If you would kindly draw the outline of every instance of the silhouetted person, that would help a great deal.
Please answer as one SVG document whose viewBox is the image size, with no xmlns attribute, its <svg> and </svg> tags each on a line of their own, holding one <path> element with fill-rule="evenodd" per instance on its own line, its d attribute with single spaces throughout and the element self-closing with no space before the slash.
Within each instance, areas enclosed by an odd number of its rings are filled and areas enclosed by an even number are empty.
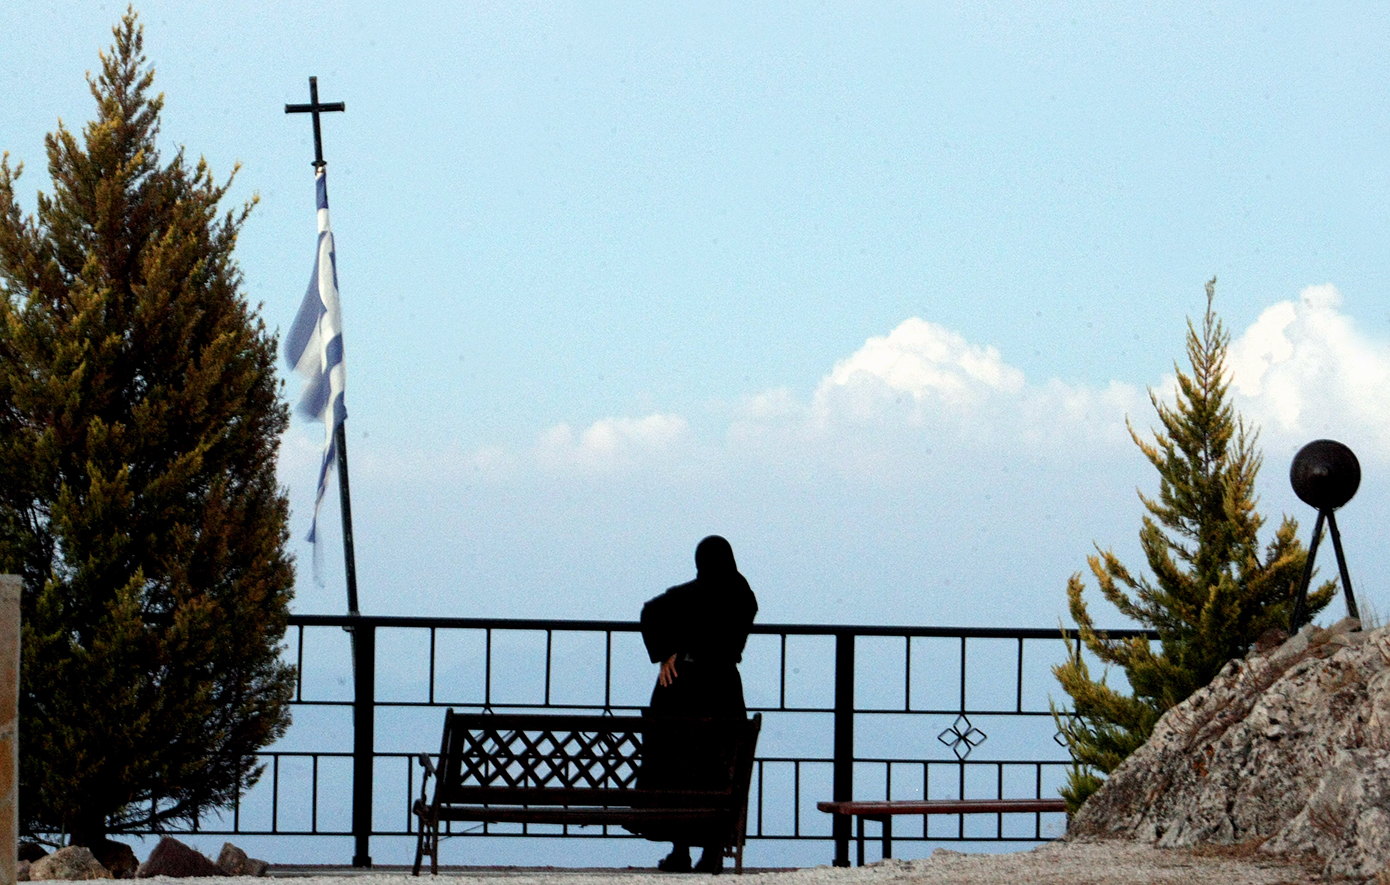
<svg viewBox="0 0 1390 885">
<path fill-rule="evenodd" d="M 752 590 L 737 568 L 730 543 L 718 535 L 701 540 L 695 552 L 697 576 L 693 581 L 673 587 L 644 605 L 641 616 L 642 635 L 651 661 L 662 665 L 650 704 L 651 717 L 746 719 L 747 713 L 738 667 L 758 605 Z M 683 741 L 678 730 L 646 741 L 639 787 L 718 790 L 728 786 L 730 750 L 697 737 Z M 647 839 L 673 842 L 673 852 L 657 865 L 664 872 L 690 872 L 690 845 L 704 847 L 696 872 L 719 872 L 729 832 L 682 824 L 644 828 Z"/>
</svg>

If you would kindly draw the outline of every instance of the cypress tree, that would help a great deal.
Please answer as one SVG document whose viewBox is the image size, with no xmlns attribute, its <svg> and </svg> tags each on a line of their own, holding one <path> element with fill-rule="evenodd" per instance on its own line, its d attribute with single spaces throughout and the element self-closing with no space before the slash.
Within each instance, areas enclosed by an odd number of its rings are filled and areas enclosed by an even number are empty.
<svg viewBox="0 0 1390 885">
<path fill-rule="evenodd" d="M 23 217 L 14 192 L 22 168 L 0 160 L 0 567 L 23 576 L 20 807 L 26 833 L 68 835 L 73 844 L 96 845 L 109 833 L 196 819 L 233 801 L 260 774 L 251 754 L 285 732 L 293 673 L 278 657 L 294 577 L 286 546 L 287 502 L 275 478 L 278 439 L 288 420 L 274 370 L 275 339 L 238 292 L 241 276 L 231 253 L 252 203 L 220 216 L 219 204 L 231 183 L 217 184 L 204 161 L 190 166 L 181 150 L 166 164 L 155 147 L 163 96 L 154 94 L 135 12 L 127 11 L 96 77 L 87 77 L 98 111 L 79 139 L 62 125 L 45 140 L 53 193 L 38 195 L 37 214 Z"/>
<path fill-rule="evenodd" d="M 1257 536 L 1265 521 L 1256 511 L 1255 480 L 1262 462 L 1252 434 L 1230 404 L 1225 362 L 1230 337 L 1213 309 L 1215 278 L 1206 285 L 1207 306 L 1200 330 L 1188 321 L 1186 347 L 1190 373 L 1175 364 L 1178 391 L 1171 407 L 1149 392 L 1161 426 L 1149 443 L 1130 427 L 1131 437 L 1159 474 L 1159 496 L 1139 495 L 1145 509 L 1139 538 L 1152 578 L 1130 572 L 1110 550 L 1098 550 L 1087 561 L 1103 597 L 1130 619 L 1158 632 L 1158 648 L 1145 639 L 1109 640 L 1096 631 L 1084 597 L 1085 584 L 1079 572 L 1070 578 L 1067 588 L 1069 607 L 1083 645 L 1105 665 L 1122 668 L 1133 694 L 1126 694 L 1091 676 L 1077 646 L 1053 672 L 1071 699 L 1074 716 L 1052 710 L 1075 764 L 1062 794 L 1074 811 L 1127 756 L 1147 741 L 1160 715 L 1208 683 L 1230 659 L 1243 656 L 1265 631 L 1288 626 L 1294 591 L 1307 558 L 1294 520 L 1286 515 L 1263 551 Z M 1325 607 L 1335 592 L 1335 582 L 1328 582 L 1309 594 L 1310 612 Z"/>
</svg>

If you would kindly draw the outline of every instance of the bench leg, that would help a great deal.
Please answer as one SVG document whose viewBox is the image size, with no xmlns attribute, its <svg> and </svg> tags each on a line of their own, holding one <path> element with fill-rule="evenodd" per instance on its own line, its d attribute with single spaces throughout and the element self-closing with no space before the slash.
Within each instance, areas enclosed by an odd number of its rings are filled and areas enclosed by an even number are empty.
<svg viewBox="0 0 1390 885">
<path fill-rule="evenodd" d="M 431 874 L 438 876 L 439 830 L 439 824 L 437 820 L 431 826 L 430 841 Z"/>
<path fill-rule="evenodd" d="M 437 876 L 437 864 L 438 838 L 437 825 L 421 818 L 417 838 L 417 850 L 415 856 L 412 873 L 413 876 L 418 876 L 421 868 L 423 856 L 429 854 L 431 861 L 431 873 Z"/>
<path fill-rule="evenodd" d="M 864 836 L 865 820 L 864 816 L 860 815 L 857 818 L 857 866 L 863 867 L 864 863 Z"/>
<path fill-rule="evenodd" d="M 886 815 L 881 818 L 882 836 L 882 855 L 883 859 L 890 859 L 892 856 L 892 815 Z"/>
</svg>

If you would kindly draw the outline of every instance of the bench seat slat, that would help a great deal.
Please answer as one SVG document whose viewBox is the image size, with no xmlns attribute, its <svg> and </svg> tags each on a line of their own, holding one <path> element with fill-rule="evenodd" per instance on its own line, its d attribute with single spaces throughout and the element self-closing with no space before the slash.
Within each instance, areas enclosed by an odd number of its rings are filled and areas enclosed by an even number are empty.
<svg viewBox="0 0 1390 885">
<path fill-rule="evenodd" d="M 464 786 L 456 786 L 441 790 L 438 803 L 441 807 L 454 804 L 525 805 L 615 806 L 632 807 L 718 807 L 728 809 L 739 804 L 740 797 L 731 791 L 684 791 L 668 790 L 581 788 Z"/>
<path fill-rule="evenodd" d="M 896 800 L 892 801 L 874 800 L 830 802 L 819 802 L 816 807 L 823 812 L 871 817 L 897 815 L 996 813 L 1060 812 L 1066 810 L 1065 801 L 1059 799 L 991 799 L 969 800 Z"/>
<path fill-rule="evenodd" d="M 697 807 L 693 808 L 668 807 L 650 808 L 614 807 L 545 807 L 449 805 L 439 808 L 439 820 L 594 825 L 619 825 L 628 823 L 712 821 L 728 819 L 730 808 Z"/>
</svg>

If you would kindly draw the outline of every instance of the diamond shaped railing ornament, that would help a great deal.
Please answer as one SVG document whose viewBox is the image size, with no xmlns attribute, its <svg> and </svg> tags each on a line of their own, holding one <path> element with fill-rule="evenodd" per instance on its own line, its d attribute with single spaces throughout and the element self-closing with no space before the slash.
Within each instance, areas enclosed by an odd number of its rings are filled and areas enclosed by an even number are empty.
<svg viewBox="0 0 1390 885">
<path fill-rule="evenodd" d="M 973 726 L 964 714 L 960 714 L 951 726 L 941 732 L 938 736 L 938 740 L 952 750 L 960 761 L 966 759 L 973 749 L 983 743 L 989 737 L 984 732 Z"/>
</svg>

